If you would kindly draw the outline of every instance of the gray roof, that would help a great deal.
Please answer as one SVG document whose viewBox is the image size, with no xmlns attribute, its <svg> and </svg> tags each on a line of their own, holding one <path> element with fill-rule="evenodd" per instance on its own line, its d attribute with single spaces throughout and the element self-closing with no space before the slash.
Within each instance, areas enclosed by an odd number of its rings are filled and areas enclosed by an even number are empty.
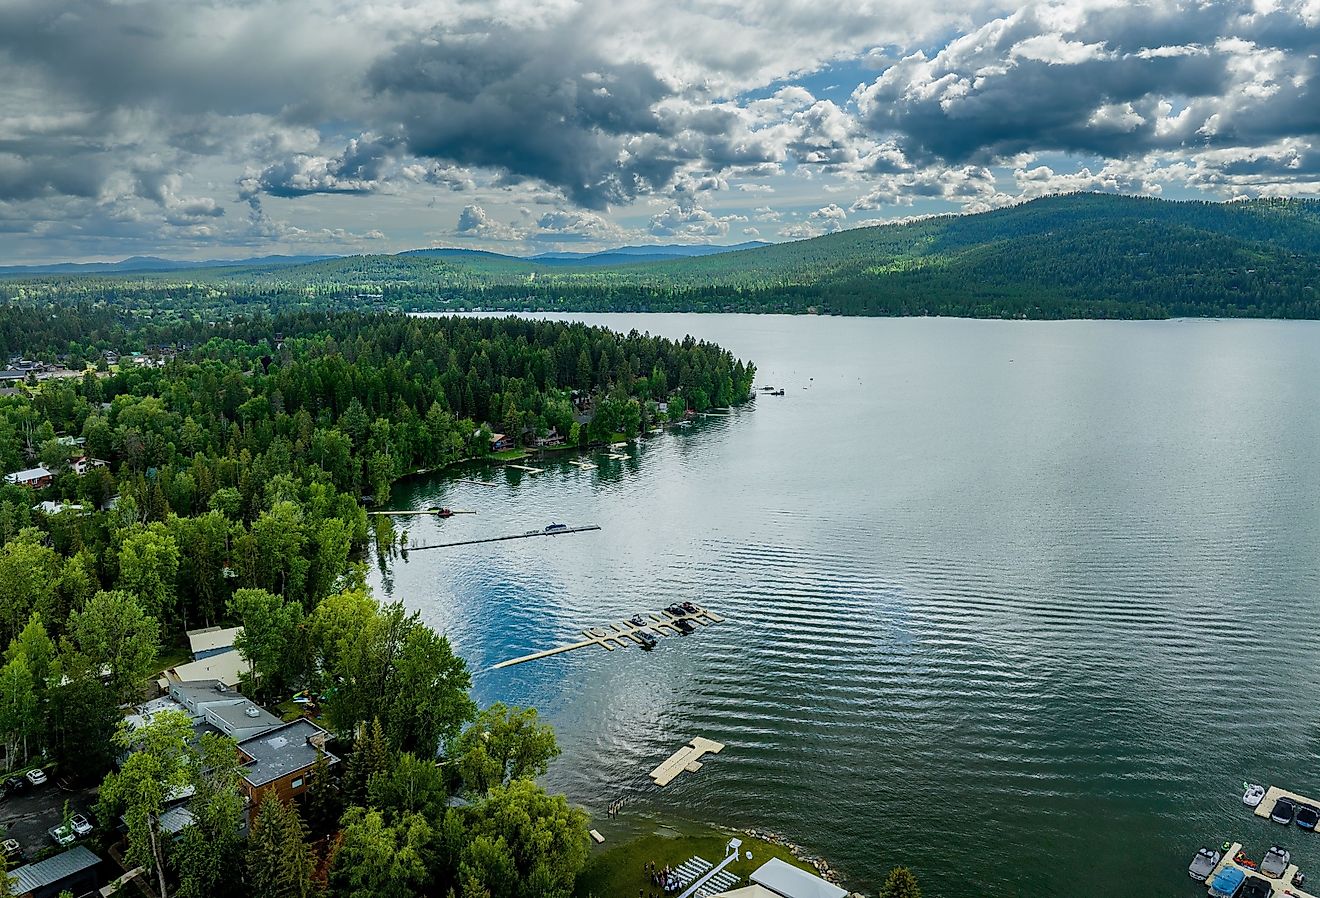
<svg viewBox="0 0 1320 898">
<path fill-rule="evenodd" d="M 776 858 L 772 858 L 749 876 L 752 883 L 762 886 L 786 898 L 844 898 L 847 894 L 846 890 L 806 871 L 802 870 Z"/>
<path fill-rule="evenodd" d="M 272 727 L 279 727 L 282 720 L 249 700 L 245 699 L 235 703 L 207 707 L 207 712 L 235 728 L 249 728 L 261 726 Z"/>
<path fill-rule="evenodd" d="M 80 845 L 42 861 L 22 866 L 11 871 L 10 875 L 14 881 L 14 894 L 20 895 L 57 884 L 66 878 L 98 865 L 102 861 L 87 848 Z"/>
<path fill-rule="evenodd" d="M 240 749 L 253 759 L 253 763 L 247 765 L 244 774 L 246 780 L 254 787 L 260 787 L 281 777 L 312 766 L 317 759 L 317 748 L 308 741 L 312 737 L 325 738 L 328 734 L 321 728 L 304 717 L 238 743 Z M 326 751 L 328 763 L 336 763 L 339 759 Z"/>
</svg>

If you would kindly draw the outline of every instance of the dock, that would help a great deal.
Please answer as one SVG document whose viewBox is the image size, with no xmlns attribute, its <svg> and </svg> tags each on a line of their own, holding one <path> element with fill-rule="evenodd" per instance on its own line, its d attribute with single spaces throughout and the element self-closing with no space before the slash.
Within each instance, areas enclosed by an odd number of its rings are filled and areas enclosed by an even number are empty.
<svg viewBox="0 0 1320 898">
<path fill-rule="evenodd" d="M 520 464 L 510 463 L 506 463 L 504 467 L 523 471 L 532 474 L 539 474 L 544 473 L 544 469 L 534 467 Z"/>
<path fill-rule="evenodd" d="M 383 510 L 369 511 L 368 515 L 387 516 L 439 515 L 444 513 L 438 510 L 423 509 L 421 510 Z M 478 512 L 471 510 L 464 510 L 450 509 L 448 513 L 452 515 L 467 514 L 475 514 Z"/>
<path fill-rule="evenodd" d="M 589 470 L 596 469 L 597 465 L 591 462 L 580 459 L 570 461 L 570 463 L 582 470 Z"/>
<path fill-rule="evenodd" d="M 1288 798 L 1296 804 L 1302 804 L 1320 808 L 1320 802 L 1293 792 L 1288 791 L 1275 786 L 1270 786 L 1262 800 L 1254 810 L 1256 816 L 1268 820 L 1275 803 L 1280 798 Z"/>
<path fill-rule="evenodd" d="M 586 525 L 550 531 L 539 530 L 504 536 L 481 538 L 436 544 L 412 545 L 404 548 L 408 551 L 412 551 L 462 546 L 503 541 L 537 537 L 547 537 L 592 531 L 598 531 L 602 529 L 599 525 Z"/>
<path fill-rule="evenodd" d="M 1315 898 L 1317 897 L 1291 884 L 1298 871 L 1298 865 L 1290 864 L 1279 879 L 1273 879 L 1265 876 L 1255 869 L 1241 865 L 1234 860 L 1243 847 L 1240 842 L 1233 842 L 1224 853 L 1222 858 L 1207 877 L 1205 883 L 1207 887 L 1225 868 L 1234 867 L 1248 876 L 1255 876 L 1264 879 L 1276 887 L 1275 895 L 1286 895 L 1292 898 Z"/>
<path fill-rule="evenodd" d="M 615 452 L 607 452 L 607 457 L 613 460 L 625 460 L 629 458 L 628 455 Z"/>
<path fill-rule="evenodd" d="M 683 772 L 697 772 L 703 765 L 700 759 L 705 755 L 719 753 L 725 746 L 721 743 L 701 737 L 696 737 L 687 745 L 680 749 L 650 772 L 649 776 L 656 785 L 663 788 L 668 785 Z"/>
<path fill-rule="evenodd" d="M 656 636 L 680 636 L 681 632 L 676 625 L 679 620 L 686 620 L 696 625 L 707 626 L 725 621 L 722 616 L 697 605 L 697 611 L 674 615 L 667 611 L 649 612 L 641 615 L 645 622 L 641 627 L 628 620 L 583 630 L 584 640 L 513 658 L 493 665 L 491 669 L 500 669 L 553 656 L 562 653 L 592 646 L 598 646 L 609 651 L 629 645 L 640 647 L 644 644 L 638 634 L 646 630 Z"/>
<path fill-rule="evenodd" d="M 475 485 L 487 487 L 495 487 L 499 485 L 493 482 L 467 479 L 463 479 L 459 478 L 454 482 L 471 485 Z"/>
</svg>

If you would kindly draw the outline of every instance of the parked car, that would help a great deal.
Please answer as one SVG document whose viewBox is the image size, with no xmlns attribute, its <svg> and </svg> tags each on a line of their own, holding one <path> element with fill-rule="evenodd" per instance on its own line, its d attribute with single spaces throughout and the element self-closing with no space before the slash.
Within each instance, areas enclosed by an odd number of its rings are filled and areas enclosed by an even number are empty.
<svg viewBox="0 0 1320 898">
<path fill-rule="evenodd" d="M 4 861 L 11 865 L 23 858 L 23 851 L 19 843 L 13 839 L 5 839 L 0 844 L 0 848 L 3 852 Z"/>
<path fill-rule="evenodd" d="M 78 837 L 71 823 L 62 823 L 48 829 L 48 833 L 55 844 L 61 847 L 66 847 L 74 843 Z"/>
<path fill-rule="evenodd" d="M 4 782 L 4 787 L 6 794 L 13 795 L 20 794 L 28 789 L 30 785 L 27 779 L 22 776 L 17 775 L 7 778 Z"/>
<path fill-rule="evenodd" d="M 70 817 L 70 822 L 77 837 L 81 838 L 89 835 L 94 831 L 94 826 L 90 819 L 84 813 L 75 813 Z"/>
<path fill-rule="evenodd" d="M 47 777 L 44 771 L 40 768 L 36 768 L 27 771 L 25 775 L 28 781 L 33 785 L 41 785 L 47 783 Z"/>
</svg>

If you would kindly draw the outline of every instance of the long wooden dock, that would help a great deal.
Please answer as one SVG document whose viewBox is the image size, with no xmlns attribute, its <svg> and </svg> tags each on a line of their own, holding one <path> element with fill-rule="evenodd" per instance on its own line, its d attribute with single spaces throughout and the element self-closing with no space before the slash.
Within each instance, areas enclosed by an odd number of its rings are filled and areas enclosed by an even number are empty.
<svg viewBox="0 0 1320 898">
<path fill-rule="evenodd" d="M 510 463 L 505 463 L 504 467 L 518 470 L 526 472 L 530 474 L 539 474 L 544 473 L 544 469 L 534 467 L 520 464 Z"/>
<path fill-rule="evenodd" d="M 601 530 L 600 525 L 586 525 L 578 527 L 572 527 L 551 531 L 540 530 L 530 531 L 520 534 L 466 540 L 435 544 L 414 545 L 406 547 L 406 551 L 411 551 L 462 546 L 537 537 L 547 537 L 567 534 Z"/>
<path fill-rule="evenodd" d="M 609 651 L 631 644 L 638 647 L 643 646 L 643 640 L 638 634 L 645 631 L 654 636 L 679 636 L 682 632 L 676 624 L 682 619 L 697 625 L 706 626 L 724 621 L 723 616 L 696 605 L 697 611 L 674 615 L 668 611 L 648 612 L 641 615 L 645 622 L 640 627 L 628 620 L 583 630 L 584 640 L 525 655 L 495 664 L 491 669 L 499 669 L 546 658 L 562 653 L 592 646 L 599 646 Z"/>
<path fill-rule="evenodd" d="M 435 515 L 442 516 L 445 514 L 438 510 L 423 509 L 421 510 L 383 510 L 369 511 L 368 515 L 387 516 L 403 516 L 426 515 Z M 464 510 L 450 509 L 448 513 L 452 515 L 469 514 L 476 514 L 477 512 L 473 510 Z"/>
<path fill-rule="evenodd" d="M 680 749 L 650 772 L 649 776 L 657 786 L 664 787 L 668 785 L 684 771 L 696 773 L 703 765 L 700 759 L 708 753 L 719 753 L 725 746 L 721 743 L 701 737 L 696 737 L 687 745 Z"/>
<path fill-rule="evenodd" d="M 475 485 L 487 487 L 495 487 L 499 485 L 493 482 L 459 478 L 454 482 L 471 485 Z"/>
</svg>

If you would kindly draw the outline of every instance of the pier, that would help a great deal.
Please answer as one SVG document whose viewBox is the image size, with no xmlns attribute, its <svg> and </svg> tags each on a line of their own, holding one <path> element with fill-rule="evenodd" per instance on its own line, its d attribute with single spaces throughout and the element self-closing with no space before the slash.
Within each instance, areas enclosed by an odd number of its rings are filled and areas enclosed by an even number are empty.
<svg viewBox="0 0 1320 898">
<path fill-rule="evenodd" d="M 1262 799 L 1254 810 L 1255 816 L 1265 819 L 1269 819 L 1271 811 L 1279 798 L 1287 798 L 1296 804 L 1320 808 L 1320 802 L 1293 792 L 1288 791 L 1275 786 L 1270 786 Z"/>
<path fill-rule="evenodd" d="M 602 529 L 599 525 L 585 525 L 549 531 L 542 530 L 530 531 L 520 534 L 482 538 L 435 544 L 415 545 L 404 547 L 406 551 L 412 551 L 471 545 L 536 537 L 547 537 L 592 531 L 598 531 Z"/>
<path fill-rule="evenodd" d="M 454 482 L 471 485 L 475 485 L 487 487 L 495 487 L 499 485 L 493 482 L 467 479 L 463 479 L 459 478 Z"/>
<path fill-rule="evenodd" d="M 1311 894 L 1291 884 L 1298 871 L 1298 867 L 1295 863 L 1288 866 L 1280 878 L 1274 879 L 1265 876 L 1256 869 L 1238 864 L 1235 859 L 1244 846 L 1238 842 L 1233 842 L 1223 855 L 1221 860 L 1206 878 L 1205 885 L 1209 886 L 1217 876 L 1227 868 L 1232 867 L 1239 870 L 1247 876 L 1255 876 L 1264 879 L 1276 887 L 1274 895 L 1287 895 L 1291 898 L 1316 898 Z"/>
<path fill-rule="evenodd" d="M 703 765 L 700 759 L 708 753 L 715 754 L 720 752 L 725 746 L 721 743 L 701 737 L 696 737 L 687 745 L 680 749 L 650 772 L 649 776 L 656 785 L 663 788 L 668 785 L 683 772 L 697 772 Z"/>
<path fill-rule="evenodd" d="M 597 465 L 591 462 L 581 459 L 571 460 L 570 463 L 582 470 L 589 470 L 596 469 Z"/>
<path fill-rule="evenodd" d="M 584 640 L 525 655 L 495 664 L 491 669 L 499 669 L 542 659 L 566 652 L 598 645 L 608 651 L 630 645 L 641 647 L 644 643 L 638 634 L 646 630 L 658 636 L 679 636 L 682 632 L 677 626 L 678 621 L 685 620 L 697 625 L 707 626 L 725 621 L 723 617 L 698 605 L 696 611 L 675 615 L 667 611 L 646 613 L 641 616 L 646 622 L 640 627 L 627 620 L 583 630 Z"/>
<path fill-rule="evenodd" d="M 539 474 L 544 473 L 544 469 L 537 468 L 525 465 L 512 463 L 506 463 L 504 467 L 523 471 L 532 474 Z"/>
<path fill-rule="evenodd" d="M 424 509 L 420 510 L 383 510 L 369 511 L 368 515 L 387 516 L 400 516 L 429 515 L 446 516 L 446 512 L 438 509 Z M 449 509 L 447 513 L 450 515 L 469 514 L 476 514 L 477 512 L 473 510 L 465 510 Z"/>
</svg>

